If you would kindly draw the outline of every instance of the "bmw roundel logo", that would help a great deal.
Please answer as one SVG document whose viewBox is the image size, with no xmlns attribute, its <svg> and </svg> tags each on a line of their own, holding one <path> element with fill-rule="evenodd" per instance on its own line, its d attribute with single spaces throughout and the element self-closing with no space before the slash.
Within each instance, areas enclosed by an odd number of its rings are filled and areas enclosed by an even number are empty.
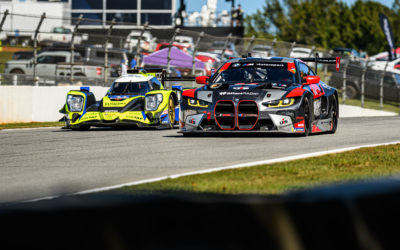
<svg viewBox="0 0 400 250">
<path fill-rule="evenodd" d="M 239 98 L 234 98 L 234 102 L 238 103 L 239 102 Z"/>
</svg>

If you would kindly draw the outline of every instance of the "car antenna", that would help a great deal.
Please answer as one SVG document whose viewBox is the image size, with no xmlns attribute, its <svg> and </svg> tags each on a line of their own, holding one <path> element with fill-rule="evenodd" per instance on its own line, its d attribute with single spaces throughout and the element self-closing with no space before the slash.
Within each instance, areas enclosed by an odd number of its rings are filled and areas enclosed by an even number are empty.
<svg viewBox="0 0 400 250">
<path fill-rule="evenodd" d="M 319 55 L 318 53 L 319 52 L 315 53 L 315 74 L 317 74 L 317 63 Z"/>
</svg>

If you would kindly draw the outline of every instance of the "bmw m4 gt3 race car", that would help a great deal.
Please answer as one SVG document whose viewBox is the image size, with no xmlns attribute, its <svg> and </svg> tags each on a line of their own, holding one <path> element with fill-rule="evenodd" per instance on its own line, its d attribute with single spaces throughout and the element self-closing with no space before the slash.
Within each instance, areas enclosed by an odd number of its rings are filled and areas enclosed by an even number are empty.
<svg viewBox="0 0 400 250">
<path fill-rule="evenodd" d="M 106 95 L 97 103 L 94 95 L 89 89 L 89 87 L 83 87 L 79 90 L 68 91 L 66 102 L 60 112 L 66 115 L 60 120 L 65 122 L 65 128 L 76 130 L 85 130 L 90 128 L 90 126 L 105 127 L 128 126 L 135 126 L 140 127 L 153 126 L 159 128 L 173 128 L 173 125 L 178 122 L 178 98 L 176 90 L 166 90 L 161 82 L 157 79 L 156 74 L 163 73 L 161 70 L 153 70 L 152 72 L 141 70 L 132 70 L 126 75 L 120 77 L 114 81 Z M 173 88 L 181 89 L 179 85 Z"/>
<path fill-rule="evenodd" d="M 223 64 L 212 77 L 202 76 L 196 77 L 196 82 L 205 86 L 195 89 L 183 91 L 180 106 L 180 133 L 187 135 L 198 133 L 217 132 L 264 132 L 297 133 L 306 136 L 312 133 L 326 132 L 335 133 L 337 128 L 339 115 L 338 96 L 337 90 L 323 83 L 310 67 L 306 65 L 304 61 L 311 61 L 315 63 L 336 63 L 336 70 L 339 70 L 340 58 L 316 58 L 298 59 L 281 57 L 263 58 L 253 58 L 249 57 L 232 59 Z"/>
</svg>

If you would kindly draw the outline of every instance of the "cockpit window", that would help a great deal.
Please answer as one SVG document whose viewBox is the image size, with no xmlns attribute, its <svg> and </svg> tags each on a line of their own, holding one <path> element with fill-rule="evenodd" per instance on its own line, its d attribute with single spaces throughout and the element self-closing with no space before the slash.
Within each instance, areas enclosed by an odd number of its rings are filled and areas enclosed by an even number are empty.
<svg viewBox="0 0 400 250">
<path fill-rule="evenodd" d="M 221 72 L 214 78 L 213 83 L 231 84 L 242 83 L 262 83 L 266 82 L 269 83 L 292 84 L 297 83 L 296 78 L 296 70 L 289 70 L 287 64 L 283 63 L 279 64 L 271 64 L 265 63 L 263 67 L 260 62 L 259 64 L 252 64 L 255 66 L 246 66 L 249 64 L 237 65 L 239 64 L 234 64 L 229 68 Z"/>
<path fill-rule="evenodd" d="M 114 82 L 111 87 L 110 90 L 110 94 L 113 95 L 144 95 L 151 90 L 149 84 L 146 80 L 146 82 Z"/>
</svg>

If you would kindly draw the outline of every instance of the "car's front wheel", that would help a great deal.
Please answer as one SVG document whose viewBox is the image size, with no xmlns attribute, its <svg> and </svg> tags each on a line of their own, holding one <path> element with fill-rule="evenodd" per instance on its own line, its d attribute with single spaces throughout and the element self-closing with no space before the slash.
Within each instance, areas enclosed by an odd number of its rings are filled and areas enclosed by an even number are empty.
<svg viewBox="0 0 400 250">
<path fill-rule="evenodd" d="M 308 98 L 305 98 L 303 102 L 302 109 L 303 109 L 304 117 L 304 136 L 308 136 L 310 134 L 311 128 L 312 117 L 311 114 L 311 106 Z"/>
<path fill-rule="evenodd" d="M 170 95 L 168 103 L 168 118 L 169 122 L 168 124 L 170 129 L 172 129 L 174 127 L 175 119 L 175 104 L 174 97 L 171 95 Z"/>
<path fill-rule="evenodd" d="M 330 132 L 331 134 L 335 133 L 337 129 L 339 113 L 338 110 L 338 104 L 337 99 L 335 95 L 333 95 L 332 105 L 331 110 L 331 120 L 332 128 Z"/>
</svg>

